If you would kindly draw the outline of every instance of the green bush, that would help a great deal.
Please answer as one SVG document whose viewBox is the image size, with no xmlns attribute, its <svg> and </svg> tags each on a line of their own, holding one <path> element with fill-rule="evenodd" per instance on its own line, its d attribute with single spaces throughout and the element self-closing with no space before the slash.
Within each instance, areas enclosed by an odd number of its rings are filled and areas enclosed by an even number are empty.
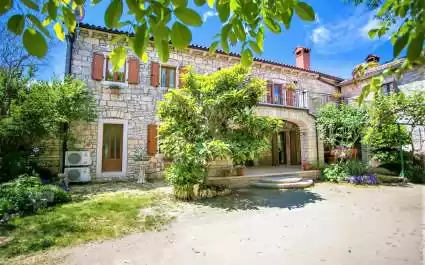
<svg viewBox="0 0 425 265">
<path fill-rule="evenodd" d="M 64 191 L 58 187 L 53 185 L 43 185 L 38 177 L 29 175 L 20 175 L 17 179 L 0 185 L 0 220 L 6 223 L 10 215 L 28 215 L 34 213 L 39 209 L 58 204 L 68 202 L 71 200 L 70 196 Z"/>
<path fill-rule="evenodd" d="M 409 167 L 407 171 L 407 178 L 408 178 L 410 182 L 421 184 L 425 183 L 425 166 L 416 164 Z"/>
<path fill-rule="evenodd" d="M 358 176 L 367 175 L 370 171 L 368 165 L 359 160 L 353 159 L 349 159 L 351 160 L 344 161 L 342 165 L 347 175 L 352 176 Z"/>
<path fill-rule="evenodd" d="M 347 177 L 347 174 L 341 162 L 336 164 L 332 164 L 328 167 L 323 170 L 323 178 L 322 180 L 333 182 L 339 182 L 343 180 Z"/>
</svg>

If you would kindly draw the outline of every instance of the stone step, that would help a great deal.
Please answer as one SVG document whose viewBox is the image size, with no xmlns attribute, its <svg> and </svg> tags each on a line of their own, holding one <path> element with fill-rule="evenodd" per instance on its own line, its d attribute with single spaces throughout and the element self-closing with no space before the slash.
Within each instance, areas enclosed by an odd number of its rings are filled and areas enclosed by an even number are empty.
<svg viewBox="0 0 425 265">
<path fill-rule="evenodd" d="M 255 187 L 264 188 L 284 189 L 301 188 L 305 188 L 309 187 L 313 185 L 313 180 L 309 179 L 303 179 L 297 182 L 287 183 L 269 183 L 265 182 L 257 181 L 251 183 L 251 186 Z"/>
<path fill-rule="evenodd" d="M 285 177 L 279 176 L 281 177 L 276 177 L 266 178 L 260 179 L 259 182 L 266 183 L 291 183 L 298 182 L 302 180 L 302 178 L 294 176 L 283 176 Z"/>
</svg>

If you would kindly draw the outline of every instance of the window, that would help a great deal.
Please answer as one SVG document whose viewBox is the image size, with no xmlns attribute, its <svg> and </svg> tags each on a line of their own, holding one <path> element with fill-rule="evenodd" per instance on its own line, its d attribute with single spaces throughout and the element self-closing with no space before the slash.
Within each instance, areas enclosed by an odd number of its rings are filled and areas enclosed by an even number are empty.
<svg viewBox="0 0 425 265">
<path fill-rule="evenodd" d="M 393 82 L 388 83 L 384 84 L 381 86 L 382 92 L 384 95 L 388 95 L 394 92 L 395 92 L 395 87 Z"/>
<path fill-rule="evenodd" d="M 106 65 L 105 80 L 110 81 L 121 82 L 125 82 L 126 70 L 126 62 L 117 72 L 113 72 L 112 62 L 111 62 L 110 58 L 106 58 Z"/>
<path fill-rule="evenodd" d="M 282 98 L 282 88 L 280 84 L 274 84 L 273 95 L 274 98 L 273 101 L 274 104 L 281 104 L 283 103 Z"/>
<path fill-rule="evenodd" d="M 175 88 L 176 84 L 176 68 L 172 67 L 165 66 L 161 66 L 161 85 L 162 87 Z"/>
</svg>

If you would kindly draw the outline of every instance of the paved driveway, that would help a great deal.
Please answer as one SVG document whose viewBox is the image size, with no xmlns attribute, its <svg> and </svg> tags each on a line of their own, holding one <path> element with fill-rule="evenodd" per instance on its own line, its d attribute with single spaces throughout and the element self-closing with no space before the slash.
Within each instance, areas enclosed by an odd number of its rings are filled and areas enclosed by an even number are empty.
<svg viewBox="0 0 425 265">
<path fill-rule="evenodd" d="M 168 230 L 160 232 L 150 232 L 132 235 L 121 239 L 77 247 L 63 252 L 68 255 L 63 264 L 111 265 L 126 264 L 139 265 L 202 264 L 279 265 L 287 264 L 296 265 L 330 264 L 335 265 L 354 264 L 380 265 L 421 264 L 421 254 L 424 250 L 424 186 L 364 188 L 342 185 L 319 184 L 310 189 L 283 191 L 247 189 L 228 197 L 212 199 L 196 205 L 186 204 L 184 214 L 177 219 Z"/>
</svg>

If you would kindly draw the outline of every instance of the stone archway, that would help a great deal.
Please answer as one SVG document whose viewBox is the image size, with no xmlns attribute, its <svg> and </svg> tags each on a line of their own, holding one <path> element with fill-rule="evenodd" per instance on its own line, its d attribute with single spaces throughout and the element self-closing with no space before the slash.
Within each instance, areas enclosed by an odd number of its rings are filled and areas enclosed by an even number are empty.
<svg viewBox="0 0 425 265">
<path fill-rule="evenodd" d="M 316 136 L 316 129 L 315 120 L 313 116 L 309 114 L 307 110 L 272 106 L 260 106 L 262 105 L 256 107 L 255 112 L 260 116 L 265 116 L 278 118 L 295 124 L 299 127 L 300 136 L 301 162 L 317 163 L 318 157 L 321 162 L 324 158 L 324 153 L 323 146 L 322 142 Z"/>
</svg>

